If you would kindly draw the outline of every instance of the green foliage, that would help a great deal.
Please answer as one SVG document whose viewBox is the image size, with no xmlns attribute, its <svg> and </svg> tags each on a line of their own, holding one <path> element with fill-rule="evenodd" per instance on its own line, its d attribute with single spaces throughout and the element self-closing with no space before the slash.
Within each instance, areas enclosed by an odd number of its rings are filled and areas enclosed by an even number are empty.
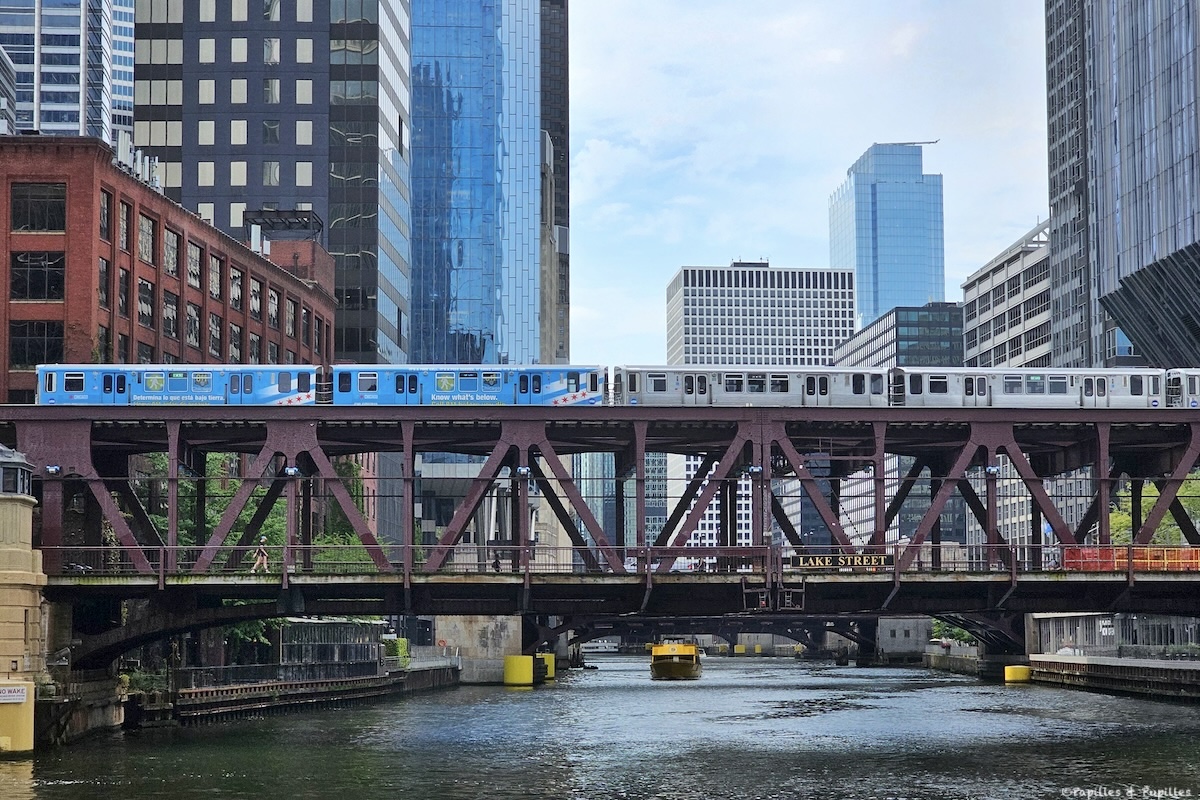
<svg viewBox="0 0 1200 800">
<path fill-rule="evenodd" d="M 1131 487 L 1126 483 L 1113 499 L 1109 517 L 1111 541 L 1115 546 L 1131 544 L 1133 532 Z M 1182 482 L 1177 497 L 1192 520 L 1200 519 L 1200 472 L 1193 472 Z M 1186 541 L 1172 514 L 1168 510 L 1155 532 L 1152 543 L 1161 546 L 1183 545 Z M 1148 515 L 1160 496 L 1158 488 L 1151 482 L 1143 483 L 1141 507 L 1143 519 Z"/>
<path fill-rule="evenodd" d="M 976 643 L 975 637 L 967 631 L 944 621 L 939 619 L 933 619 L 932 635 L 934 639 L 947 639 L 965 644 L 972 645 Z"/>
<path fill-rule="evenodd" d="M 168 686 L 167 675 L 165 671 L 149 672 L 135 670 L 122 674 L 122 683 L 127 682 L 127 691 L 132 692 L 159 692 L 166 691 Z"/>
</svg>

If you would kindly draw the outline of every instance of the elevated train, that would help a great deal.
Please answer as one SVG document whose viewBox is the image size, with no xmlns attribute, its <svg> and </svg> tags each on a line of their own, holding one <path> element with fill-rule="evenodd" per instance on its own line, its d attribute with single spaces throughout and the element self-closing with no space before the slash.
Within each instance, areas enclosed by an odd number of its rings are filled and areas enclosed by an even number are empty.
<svg viewBox="0 0 1200 800">
<path fill-rule="evenodd" d="M 445 365 L 336 365 L 329 369 L 300 365 L 83 365 L 39 365 L 37 403 L 45 405 L 318 405 L 349 406 L 442 405 L 563 406 L 602 405 L 631 406 L 928 407 L 1068 408 L 1077 407 L 1145 408 L 1200 408 L 1200 369 L 1055 369 L 864 367 L 692 366 Z"/>
</svg>

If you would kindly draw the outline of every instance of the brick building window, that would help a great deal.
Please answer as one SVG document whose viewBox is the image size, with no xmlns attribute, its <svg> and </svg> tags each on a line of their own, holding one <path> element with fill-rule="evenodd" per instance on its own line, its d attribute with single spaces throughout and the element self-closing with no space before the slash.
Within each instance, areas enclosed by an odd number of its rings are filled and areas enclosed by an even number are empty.
<svg viewBox="0 0 1200 800">
<path fill-rule="evenodd" d="M 262 283 L 258 279 L 250 278 L 250 297 L 249 312 L 251 319 L 261 321 L 262 317 Z"/>
<path fill-rule="evenodd" d="M 15 321 L 9 323 L 9 365 L 11 369 L 29 369 L 41 364 L 62 363 L 64 331 L 62 321 Z"/>
<path fill-rule="evenodd" d="M 130 351 L 129 342 L 129 337 L 125 334 L 118 334 L 117 341 L 117 350 L 116 359 L 117 363 L 129 363 L 129 355 Z"/>
<path fill-rule="evenodd" d="M 138 279 L 138 323 L 149 328 L 154 328 L 155 320 L 154 293 L 154 285 L 143 279 Z"/>
<path fill-rule="evenodd" d="M 311 340 L 311 311 L 307 308 L 302 308 L 301 313 L 301 340 L 304 345 L 309 345 Z"/>
<path fill-rule="evenodd" d="M 297 304 L 295 300 L 287 300 L 286 319 L 286 323 L 285 334 L 292 338 L 296 338 Z"/>
<path fill-rule="evenodd" d="M 273 289 L 268 289 L 268 311 L 267 320 L 269 327 L 278 330 L 280 326 L 279 317 L 279 304 L 280 298 L 279 293 Z M 279 362 L 273 361 L 269 363 L 277 363 Z"/>
<path fill-rule="evenodd" d="M 162 267 L 165 274 L 171 276 L 177 276 L 179 272 L 180 245 L 181 235 L 169 229 L 164 228 L 163 233 L 163 260 Z"/>
<path fill-rule="evenodd" d="M 256 364 L 261 363 L 262 352 L 261 351 L 261 339 L 259 335 L 251 332 L 248 336 L 248 363 Z"/>
<path fill-rule="evenodd" d="M 198 289 L 202 287 L 201 280 L 201 270 L 202 250 L 200 246 L 189 241 L 187 253 L 187 281 L 188 285 Z"/>
<path fill-rule="evenodd" d="M 208 351 L 210 355 L 216 358 L 222 358 L 222 321 L 220 315 L 214 312 L 210 312 L 208 330 L 209 334 L 208 341 Z"/>
<path fill-rule="evenodd" d="M 112 358 L 112 343 L 111 332 L 108 327 L 102 325 L 98 327 L 97 342 L 98 357 L 101 362 L 110 362 Z"/>
<path fill-rule="evenodd" d="M 141 364 L 150 364 L 155 363 L 154 353 L 154 349 L 153 345 L 146 343 L 138 342 L 137 347 L 137 362 Z"/>
<path fill-rule="evenodd" d="M 16 231 L 66 231 L 66 183 L 13 183 L 11 189 L 11 230 Z"/>
<path fill-rule="evenodd" d="M 65 254 L 61 252 L 15 252 L 11 254 L 10 271 L 10 300 L 64 300 L 64 286 Z"/>
<path fill-rule="evenodd" d="M 222 281 L 223 263 L 218 257 L 210 255 L 209 262 L 209 293 L 211 298 L 219 301 L 222 297 Z"/>
<path fill-rule="evenodd" d="M 279 345 L 274 342 L 268 342 L 268 353 L 267 364 L 279 364 Z"/>
<path fill-rule="evenodd" d="M 111 241 L 112 215 L 112 195 L 106 191 L 101 191 L 100 198 L 100 217 L 99 221 L 100 233 L 101 238 L 105 241 Z"/>
<path fill-rule="evenodd" d="M 229 280 L 230 284 L 229 297 L 230 308 L 241 311 L 242 307 L 243 295 L 243 271 L 231 265 L 229 272 Z"/>
<path fill-rule="evenodd" d="M 229 363 L 237 364 L 242 363 L 242 353 L 243 331 L 240 325 L 231 323 L 229 327 L 229 342 L 228 347 L 229 359 Z"/>
<path fill-rule="evenodd" d="M 200 307 L 194 304 L 188 302 L 187 309 L 186 343 L 190 346 L 198 349 L 200 345 Z"/>
<path fill-rule="evenodd" d="M 118 305 L 117 309 L 119 314 L 124 317 L 129 317 L 129 298 L 131 286 L 131 282 L 130 273 L 124 269 L 120 269 L 119 274 L 117 290 L 118 294 Z"/>
<path fill-rule="evenodd" d="M 156 222 L 143 214 L 139 214 L 138 245 L 138 253 L 140 260 L 152 264 L 156 264 Z"/>
<path fill-rule="evenodd" d="M 163 334 L 168 337 L 177 340 L 179 335 L 178 326 L 179 296 L 169 291 L 164 290 L 163 297 L 162 328 Z"/>
<path fill-rule="evenodd" d="M 120 204 L 118 245 L 122 251 L 130 251 L 130 231 L 132 212 L 132 208 L 128 203 L 122 202 Z"/>
</svg>

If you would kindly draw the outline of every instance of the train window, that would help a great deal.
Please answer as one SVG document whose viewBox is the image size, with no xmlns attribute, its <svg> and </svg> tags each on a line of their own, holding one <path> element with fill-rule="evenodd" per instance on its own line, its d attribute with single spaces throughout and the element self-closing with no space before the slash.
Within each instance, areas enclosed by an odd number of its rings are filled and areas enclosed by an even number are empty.
<svg viewBox="0 0 1200 800">
<path fill-rule="evenodd" d="M 653 392 L 665 393 L 667 390 L 667 377 L 665 373 L 650 373 L 647 375 L 648 385 L 648 391 Z"/>
<path fill-rule="evenodd" d="M 43 391 L 49 394 L 55 392 L 56 374 L 52 372 L 48 372 L 44 374 Z"/>
<path fill-rule="evenodd" d="M 579 373 L 573 371 L 567 373 L 567 392 L 575 392 L 579 390 Z"/>
<path fill-rule="evenodd" d="M 819 394 L 822 396 L 828 396 L 829 392 L 829 380 L 828 376 L 820 376 L 818 379 Z"/>
<path fill-rule="evenodd" d="M 909 375 L 909 384 L 908 393 L 911 395 L 918 395 L 922 394 L 923 386 L 922 376 L 918 374 Z"/>
<path fill-rule="evenodd" d="M 305 393 L 309 392 L 311 389 L 311 373 L 307 372 L 298 372 L 298 392 Z"/>
<path fill-rule="evenodd" d="M 690 395 L 694 394 L 694 377 L 691 375 L 684 375 L 684 391 L 685 395 Z"/>
<path fill-rule="evenodd" d="M 191 375 L 192 391 L 202 391 L 207 392 L 212 386 L 212 372 L 196 372 Z"/>
<path fill-rule="evenodd" d="M 474 371 L 464 371 L 459 374 L 458 383 L 459 390 L 464 391 L 477 391 L 479 387 L 479 373 Z"/>
<path fill-rule="evenodd" d="M 113 391 L 113 376 L 110 374 L 104 374 L 102 382 L 102 390 L 104 394 L 111 394 Z"/>
<path fill-rule="evenodd" d="M 707 376 L 701 375 L 697 377 L 697 392 L 701 395 L 705 395 L 708 393 L 707 384 Z"/>
<path fill-rule="evenodd" d="M 378 373 L 374 372 L 360 372 L 358 375 L 358 386 L 357 391 L 362 392 L 378 392 Z"/>
<path fill-rule="evenodd" d="M 540 394 L 542 390 L 542 374 L 534 374 L 532 377 L 532 390 L 534 394 Z"/>
<path fill-rule="evenodd" d="M 405 392 L 406 384 L 406 376 L 403 374 L 395 374 L 395 394 L 402 394 Z"/>
<path fill-rule="evenodd" d="M 627 375 L 628 392 L 635 395 L 638 391 L 638 373 L 634 372 L 629 372 Z"/>
<path fill-rule="evenodd" d="M 1048 383 L 1049 394 L 1056 395 L 1064 395 L 1068 394 L 1068 379 L 1064 376 L 1049 376 Z"/>
<path fill-rule="evenodd" d="M 500 372 L 484 372 L 482 375 L 482 384 L 485 390 L 496 391 L 500 385 Z"/>
<path fill-rule="evenodd" d="M 518 389 L 520 394 L 529 394 L 529 376 L 523 374 L 519 376 Z"/>
<path fill-rule="evenodd" d="M 408 394 L 416 394 L 418 390 L 418 382 L 416 374 L 410 374 L 407 378 Z"/>
<path fill-rule="evenodd" d="M 349 372 L 343 371 L 338 374 L 337 391 L 341 393 L 346 393 L 351 391 L 352 383 L 352 376 Z"/>
<path fill-rule="evenodd" d="M 588 374 L 588 390 L 594 393 L 599 391 L 599 376 L 594 370 Z"/>
<path fill-rule="evenodd" d="M 1107 380 L 1102 378 L 1098 378 L 1096 382 L 1096 392 L 1097 396 L 1102 397 L 1106 395 L 1107 384 Z"/>
<path fill-rule="evenodd" d="M 1160 383 L 1160 377 L 1154 374 L 1151 378 L 1151 386 L 1149 392 L 1152 396 L 1157 396 L 1161 394 Z"/>
<path fill-rule="evenodd" d="M 765 393 L 767 380 L 765 374 L 761 373 L 753 373 L 748 376 L 747 383 L 747 390 L 751 393 Z"/>
<path fill-rule="evenodd" d="M 82 392 L 85 388 L 85 381 L 84 374 L 80 372 L 69 372 L 64 374 L 63 379 L 64 392 Z M 54 373 L 49 373 L 50 383 L 47 390 L 53 392 L 53 381 Z"/>
<path fill-rule="evenodd" d="M 1003 378 L 1003 394 L 1018 394 L 1022 393 L 1023 381 L 1021 375 L 1005 375 Z"/>
<path fill-rule="evenodd" d="M 242 393 L 246 395 L 253 395 L 253 375 L 247 374 L 242 377 Z"/>
<path fill-rule="evenodd" d="M 1086 378 L 1084 381 L 1084 396 L 1089 397 L 1093 396 L 1094 392 L 1094 380 L 1091 378 Z"/>
<path fill-rule="evenodd" d="M 866 393 L 866 375 L 859 373 L 852 374 L 852 393 L 856 395 L 861 395 Z"/>
<path fill-rule="evenodd" d="M 127 387 L 127 376 L 122 374 L 117 376 L 116 389 L 117 394 L 122 394 L 126 393 Z"/>
<path fill-rule="evenodd" d="M 182 393 L 188 391 L 188 376 L 186 372 L 181 370 L 172 371 L 167 374 L 167 391 L 173 393 Z"/>
<path fill-rule="evenodd" d="M 986 379 L 982 377 L 975 378 L 976 384 L 976 392 L 977 396 L 982 397 L 986 396 L 987 392 L 987 386 Z"/>
<path fill-rule="evenodd" d="M 1130 378 L 1130 394 L 1133 396 L 1139 396 L 1143 395 L 1143 377 L 1139 375 L 1132 375 Z"/>
<path fill-rule="evenodd" d="M 229 384 L 229 393 L 232 395 L 240 394 L 240 390 L 241 386 L 237 376 L 233 375 L 230 379 Z"/>
<path fill-rule="evenodd" d="M 290 372 L 284 371 L 279 371 L 277 378 L 277 391 L 281 394 L 290 394 L 292 390 L 292 376 Z"/>
<path fill-rule="evenodd" d="M 727 374 L 725 377 L 725 391 L 728 393 L 738 393 L 743 392 L 744 376 L 740 374 Z"/>
<path fill-rule="evenodd" d="M 871 395 L 884 395 L 884 375 L 876 373 L 870 376 Z"/>
<path fill-rule="evenodd" d="M 1035 374 L 1033 375 L 1026 375 L 1026 394 L 1046 394 L 1045 375 Z"/>
<path fill-rule="evenodd" d="M 975 395 L 975 383 L 973 378 L 969 377 L 964 381 L 964 396 L 971 397 Z"/>
<path fill-rule="evenodd" d="M 1197 376 L 1188 376 L 1188 394 L 1193 396 L 1197 394 Z"/>
<path fill-rule="evenodd" d="M 948 394 L 949 390 L 948 381 L 948 377 L 944 375 L 929 376 L 928 387 L 930 394 Z"/>
<path fill-rule="evenodd" d="M 770 380 L 770 391 L 773 393 L 787 393 L 789 390 L 789 380 L 787 374 L 773 374 Z"/>
</svg>

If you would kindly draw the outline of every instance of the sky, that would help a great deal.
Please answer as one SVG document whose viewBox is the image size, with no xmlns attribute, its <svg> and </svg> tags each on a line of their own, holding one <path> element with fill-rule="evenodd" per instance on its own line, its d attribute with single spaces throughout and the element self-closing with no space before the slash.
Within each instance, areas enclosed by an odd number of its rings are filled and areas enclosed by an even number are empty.
<svg viewBox="0 0 1200 800">
<path fill-rule="evenodd" d="M 1043 0 L 575 0 L 570 5 L 571 362 L 583 364 L 665 364 L 665 296 L 668 283 L 682 266 L 724 266 L 737 259 L 790 267 L 829 267 L 828 202 L 852 163 L 874 142 L 939 141 L 924 150 L 925 172 L 944 175 L 946 300 L 962 300 L 961 282 L 1048 216 Z"/>
</svg>

